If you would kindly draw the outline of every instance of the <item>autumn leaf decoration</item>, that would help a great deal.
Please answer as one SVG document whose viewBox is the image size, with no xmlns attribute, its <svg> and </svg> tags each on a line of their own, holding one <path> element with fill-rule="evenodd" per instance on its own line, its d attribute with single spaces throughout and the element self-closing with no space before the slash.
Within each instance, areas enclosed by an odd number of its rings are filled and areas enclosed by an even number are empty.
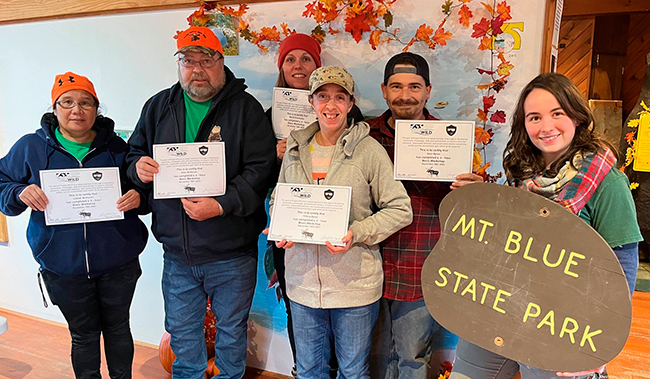
<svg viewBox="0 0 650 379">
<path fill-rule="evenodd" d="M 644 101 L 641 101 L 640 104 L 643 109 L 638 113 L 639 117 L 640 118 L 632 119 L 628 122 L 627 126 L 631 128 L 637 128 L 632 131 L 627 133 L 624 137 L 628 145 L 626 151 L 626 155 L 625 164 L 621 167 L 621 171 L 624 171 L 624 169 L 632 164 L 635 158 L 636 148 L 636 137 L 638 132 L 638 128 L 641 120 L 641 116 L 647 115 L 647 117 L 650 117 L 650 108 L 646 105 Z M 629 187 L 633 190 L 638 188 L 639 184 L 640 183 L 632 182 Z"/>
</svg>

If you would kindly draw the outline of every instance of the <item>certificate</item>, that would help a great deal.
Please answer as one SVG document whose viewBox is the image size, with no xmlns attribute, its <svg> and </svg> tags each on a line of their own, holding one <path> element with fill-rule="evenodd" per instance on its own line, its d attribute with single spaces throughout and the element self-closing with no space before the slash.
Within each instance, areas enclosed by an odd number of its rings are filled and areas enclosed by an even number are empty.
<svg viewBox="0 0 650 379">
<path fill-rule="evenodd" d="M 304 128 L 317 120 L 316 114 L 308 100 L 309 91 L 296 89 L 286 88 L 274 87 L 273 93 L 272 120 L 273 128 L 277 139 L 286 139 L 291 131 Z"/>
<path fill-rule="evenodd" d="M 100 167 L 96 168 L 83 168 L 52 170 L 43 170 L 39 172 L 41 183 L 41 188 L 47 197 L 49 201 L 45 210 L 45 219 L 46 225 L 54 225 L 83 223 L 116 220 L 120 220 L 124 218 L 123 212 L 117 210 L 117 201 L 122 195 L 121 190 L 119 169 L 115 167 Z"/>
<path fill-rule="evenodd" d="M 274 204 L 270 224 L 268 240 L 277 241 L 284 239 L 295 242 L 324 245 L 327 240 L 335 246 L 344 246 L 341 240 L 347 233 L 348 227 L 352 187 L 334 186 L 278 183 L 275 190 Z"/>
<path fill-rule="evenodd" d="M 400 180 L 447 181 L 454 181 L 458 174 L 471 172 L 473 160 L 474 142 L 474 121 L 438 120 L 395 120 L 395 129 L 394 178 Z"/>
<path fill-rule="evenodd" d="M 154 199 L 160 199 L 190 197 L 203 197 L 224 195 L 226 189 L 225 154 L 225 146 L 223 142 L 201 142 L 195 143 L 161 144 L 153 145 L 153 158 L 159 165 L 159 172 L 154 175 Z"/>
</svg>

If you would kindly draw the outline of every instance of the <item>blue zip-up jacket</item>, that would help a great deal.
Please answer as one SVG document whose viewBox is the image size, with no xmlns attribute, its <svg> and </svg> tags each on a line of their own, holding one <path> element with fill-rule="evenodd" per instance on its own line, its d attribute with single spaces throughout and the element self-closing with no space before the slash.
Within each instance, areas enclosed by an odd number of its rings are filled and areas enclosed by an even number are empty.
<svg viewBox="0 0 650 379">
<path fill-rule="evenodd" d="M 226 82 L 224 87 L 211 101 L 210 107 L 198 131 L 196 142 L 206 141 L 213 127 L 220 126 L 220 138 L 225 144 L 226 194 L 215 197 L 223 209 L 223 215 L 202 221 L 193 220 L 185 213 L 180 199 L 153 199 L 152 183 L 142 183 L 137 174 L 136 163 L 143 156 L 153 157 L 152 144 L 184 143 L 186 130 L 183 91 L 179 83 L 156 94 L 145 103 L 139 121 L 129 141 L 131 149 L 127 158 L 129 178 L 138 186 L 149 191 L 149 202 L 152 213 L 152 230 L 157 240 L 161 242 L 166 256 L 182 265 L 193 266 L 248 255 L 257 257 L 256 250 L 258 238 L 267 221 L 264 202 L 268 189 L 278 179 L 272 175 L 276 159 L 274 134 L 259 102 L 247 92 L 243 79 L 237 79 L 229 69 L 225 66 Z"/>
<path fill-rule="evenodd" d="M 146 245 L 148 234 L 146 227 L 139 219 L 138 213 L 146 213 L 146 197 L 141 195 L 141 207 L 125 212 L 123 220 L 64 225 L 46 226 L 43 211 L 32 211 L 27 230 L 27 239 L 36 260 L 43 269 L 64 276 L 78 277 L 83 276 L 90 278 L 97 276 L 123 265 L 138 257 Z M 109 118 L 98 116 L 93 127 L 97 134 L 88 153 L 81 162 L 64 149 L 55 138 L 55 130 L 58 126 L 57 117 L 52 113 L 45 113 L 42 118 L 40 129 L 19 139 L 4 158 L 0 159 L 0 212 L 12 217 L 20 214 L 28 208 L 17 196 L 29 185 L 34 184 L 41 186 L 39 174 L 40 170 L 54 169 L 102 167 L 120 167 L 122 192 L 126 193 L 133 185 L 127 181 L 124 163 L 129 148 L 127 144 L 114 133 L 114 122 Z"/>
</svg>

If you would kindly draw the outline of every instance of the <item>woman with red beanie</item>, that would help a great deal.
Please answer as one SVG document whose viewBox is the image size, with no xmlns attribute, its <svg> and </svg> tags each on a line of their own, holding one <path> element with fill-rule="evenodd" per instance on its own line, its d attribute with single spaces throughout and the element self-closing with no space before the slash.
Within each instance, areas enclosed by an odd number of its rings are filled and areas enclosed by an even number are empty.
<svg viewBox="0 0 650 379">
<path fill-rule="evenodd" d="M 321 48 L 318 42 L 311 36 L 300 33 L 295 33 L 282 40 L 279 46 L 278 66 L 279 72 L 275 87 L 309 90 L 309 78 L 312 72 L 322 66 L 320 54 Z M 289 303 L 286 292 L 284 257 L 285 253 L 284 249 L 276 247 L 273 242 L 269 242 L 267 250 L 273 249 L 274 266 L 285 303 L 287 312 L 287 329 L 293 357 L 295 363 L 295 346 L 292 320 Z M 278 162 L 278 174 L 280 164 L 284 156 L 287 146 L 287 139 L 278 140 L 276 147 Z M 347 117 L 355 120 L 352 124 L 365 120 L 359 108 L 355 104 Z M 335 377 L 337 368 L 335 355 L 331 353 L 332 359 L 330 363 L 333 377 Z M 268 118 L 272 124 L 272 107 L 265 112 Z M 291 373 L 295 375 L 295 365 Z"/>
</svg>

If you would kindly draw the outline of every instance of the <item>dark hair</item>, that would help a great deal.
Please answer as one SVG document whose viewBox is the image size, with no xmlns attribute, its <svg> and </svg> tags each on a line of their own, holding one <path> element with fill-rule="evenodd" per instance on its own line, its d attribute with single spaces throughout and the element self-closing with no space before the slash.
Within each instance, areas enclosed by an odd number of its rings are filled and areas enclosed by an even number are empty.
<svg viewBox="0 0 650 379">
<path fill-rule="evenodd" d="M 573 165 L 572 158 L 578 151 L 585 155 L 597 153 L 604 146 L 608 146 L 616 155 L 616 149 L 609 143 L 600 138 L 594 130 L 594 117 L 587 101 L 572 81 L 562 74 L 555 73 L 541 74 L 527 84 L 520 94 L 516 106 L 512 119 L 510 137 L 503 154 L 503 166 L 508 180 L 516 182 L 532 177 L 545 169 L 546 165 L 540 150 L 531 141 L 526 130 L 524 103 L 531 92 L 535 89 L 542 89 L 548 91 L 555 97 L 567 116 L 577 124 L 574 137 L 567 151 L 555 161 L 551 165 L 545 174 L 550 177 L 556 175 L 561 167 L 568 161 Z"/>
</svg>

